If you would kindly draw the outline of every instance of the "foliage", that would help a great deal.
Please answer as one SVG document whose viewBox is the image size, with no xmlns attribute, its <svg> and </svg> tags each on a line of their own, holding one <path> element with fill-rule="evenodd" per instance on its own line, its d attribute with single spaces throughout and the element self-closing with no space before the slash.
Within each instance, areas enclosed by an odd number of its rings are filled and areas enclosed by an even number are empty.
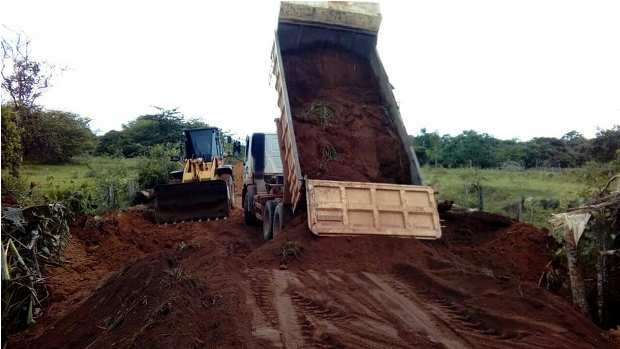
<svg viewBox="0 0 620 349">
<path fill-rule="evenodd" d="M 149 151 L 149 147 L 160 144 L 180 144 L 183 139 L 183 135 L 182 131 L 185 129 L 208 127 L 208 125 L 199 119 L 195 118 L 186 119 L 185 116 L 176 109 L 170 110 L 156 107 L 157 113 L 144 115 L 140 116 L 124 125 L 121 131 L 110 131 L 99 138 L 99 143 L 95 151 L 96 155 L 122 155 L 128 157 L 135 157 L 144 155 Z"/>
<path fill-rule="evenodd" d="M 440 199 L 454 201 L 457 205 L 468 208 L 476 208 L 478 204 L 478 192 L 474 190 L 473 185 L 478 184 L 483 187 L 485 211 L 507 215 L 515 217 L 518 204 L 524 197 L 524 206 L 522 210 L 522 216 L 525 221 L 543 227 L 548 227 L 548 216 L 554 212 L 559 212 L 579 202 L 580 194 L 587 188 L 581 179 L 580 170 L 547 171 L 530 169 L 515 171 L 492 169 L 475 169 L 464 168 L 450 169 L 425 166 L 422 171 L 425 182 L 438 188 Z"/>
<path fill-rule="evenodd" d="M 3 55 L 2 60 L 2 68 L 1 72 L 2 80 L 2 88 L 10 97 L 13 103 L 17 108 L 32 109 L 36 106 L 36 101 L 46 89 L 50 87 L 50 81 L 54 71 L 54 67 L 44 61 L 33 58 L 30 51 L 30 40 L 23 34 L 15 32 L 12 38 L 2 36 L 1 45 Z"/>
<path fill-rule="evenodd" d="M 1 117 L 1 144 L 2 168 L 8 168 L 13 176 L 17 176 L 22 162 L 22 156 L 21 131 L 17 126 L 16 114 L 13 108 L 6 106 L 2 106 Z"/>
<path fill-rule="evenodd" d="M 40 200 L 31 183 L 30 185 L 24 176 L 13 176 L 10 172 L 2 175 L 1 187 L 3 195 L 10 196 L 21 206 L 29 206 L 41 201 Z"/>
<path fill-rule="evenodd" d="M 613 160 L 616 152 L 620 149 L 620 126 L 615 126 L 608 130 L 599 130 L 595 138 L 587 139 L 577 131 L 570 131 L 560 138 L 540 137 L 524 142 L 516 140 L 499 140 L 487 134 L 473 131 L 466 131 L 456 136 L 440 135 L 436 132 L 429 133 L 424 128 L 416 136 L 409 136 L 409 143 L 414 146 L 419 161 L 422 165 L 431 164 L 435 166 L 454 167 L 462 167 L 467 166 L 485 168 L 493 168 L 500 167 L 507 163 L 527 168 L 553 167 L 568 168 L 579 167 L 592 160 L 600 162 L 608 162 Z"/>
<path fill-rule="evenodd" d="M 67 214 L 67 209 L 61 202 L 23 208 L 2 208 L 2 244 L 0 248 L 2 252 L 2 310 L 3 338 L 7 332 L 14 332 L 34 323 L 36 315 L 40 312 L 44 301 L 49 295 L 46 289 L 42 273 L 46 264 L 58 264 L 61 260 L 62 253 L 69 240 L 69 228 L 70 218 Z"/>
<path fill-rule="evenodd" d="M 88 153 L 94 150 L 96 139 L 89 127 L 90 120 L 75 114 L 61 111 L 42 111 L 38 113 L 38 124 L 35 130 L 37 137 L 26 152 L 28 160 L 46 163 L 60 163 L 67 162 L 73 157 L 79 155 Z"/>
<path fill-rule="evenodd" d="M 600 162 L 604 162 L 611 161 L 618 158 L 617 152 L 620 150 L 620 125 L 617 125 L 612 128 L 607 130 L 599 130 L 592 142 L 591 149 L 592 158 Z"/>
<path fill-rule="evenodd" d="M 141 188 L 151 188 L 158 184 L 163 184 L 167 183 L 170 172 L 178 169 L 179 164 L 170 160 L 171 156 L 178 155 L 179 152 L 177 147 L 160 144 L 151 147 L 144 158 L 143 156 L 139 161 L 137 180 Z"/>
</svg>

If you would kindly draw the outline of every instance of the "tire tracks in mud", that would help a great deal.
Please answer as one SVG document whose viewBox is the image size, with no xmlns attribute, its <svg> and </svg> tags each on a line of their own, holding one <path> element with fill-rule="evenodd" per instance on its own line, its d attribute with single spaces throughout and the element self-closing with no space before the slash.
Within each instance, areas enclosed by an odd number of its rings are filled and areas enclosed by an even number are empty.
<svg viewBox="0 0 620 349">
<path fill-rule="evenodd" d="M 415 346 L 446 348 L 469 348 L 473 346 L 468 340 L 424 305 L 413 289 L 389 275 L 381 275 L 369 273 L 345 273 L 341 271 L 330 271 L 326 272 L 250 269 L 248 273 L 251 281 L 252 297 L 248 302 L 253 312 L 253 333 L 261 340 L 268 341 L 273 347 L 294 348 L 340 348 L 345 347 L 368 348 L 409 348 Z"/>
</svg>

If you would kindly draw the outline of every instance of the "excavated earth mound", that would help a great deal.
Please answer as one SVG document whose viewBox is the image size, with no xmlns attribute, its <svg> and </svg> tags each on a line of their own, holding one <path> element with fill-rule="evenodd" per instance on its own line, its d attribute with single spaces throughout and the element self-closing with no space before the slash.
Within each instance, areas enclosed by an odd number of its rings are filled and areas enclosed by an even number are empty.
<svg viewBox="0 0 620 349">
<path fill-rule="evenodd" d="M 187 347 L 250 348 L 303 347 L 346 348 L 368 347 L 377 348 L 607 348 L 611 346 L 598 329 L 562 298 L 537 287 L 535 283 L 552 253 L 544 244 L 551 244 L 545 232 L 498 216 L 481 213 L 449 213 L 444 215 L 444 239 L 436 241 L 375 237 L 316 238 L 309 232 L 304 216 L 297 216 L 273 242 L 261 243 L 258 228 L 244 226 L 241 212 L 236 209 L 228 221 L 156 226 L 139 212 L 120 212 L 104 217 L 101 224 L 74 228 L 74 250 L 83 252 L 91 261 L 69 260 L 63 277 L 52 288 L 53 294 L 66 293 L 65 300 L 79 293 L 73 301 L 54 300 L 58 316 L 45 318 L 27 335 L 12 338 L 14 347 L 61 348 L 154 348 Z M 50 277 L 54 279 L 63 274 L 57 269 Z M 88 281 L 95 276 L 101 279 L 100 284 Z"/>
<path fill-rule="evenodd" d="M 380 96 L 376 80 L 367 61 L 344 51 L 333 49 L 324 49 L 287 54 L 283 57 L 296 137 L 302 172 L 310 178 L 317 179 L 410 184 L 410 178 L 408 158 L 395 126 L 388 115 Z"/>
</svg>

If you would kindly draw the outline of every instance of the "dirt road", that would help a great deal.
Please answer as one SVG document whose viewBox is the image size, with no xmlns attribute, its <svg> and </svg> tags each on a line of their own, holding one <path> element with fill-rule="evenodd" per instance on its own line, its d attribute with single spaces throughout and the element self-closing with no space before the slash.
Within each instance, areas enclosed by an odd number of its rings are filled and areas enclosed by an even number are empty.
<svg viewBox="0 0 620 349">
<path fill-rule="evenodd" d="M 544 245 L 549 242 L 543 232 L 497 216 L 481 214 L 445 214 L 444 240 L 432 242 L 404 239 L 363 237 L 355 238 L 314 238 L 307 229 L 303 217 L 295 219 L 284 233 L 271 242 L 263 244 L 256 229 L 243 225 L 241 212 L 237 210 L 227 221 L 160 226 L 152 224 L 141 211 L 110 213 L 98 222 L 83 222 L 75 228 L 66 266 L 50 271 L 52 296 L 50 309 L 35 328 L 12 339 L 12 347 L 63 348 L 164 348 L 237 347 L 264 348 L 602 348 L 610 346 L 599 330 L 562 298 L 537 287 L 534 283 L 549 258 Z"/>
</svg>

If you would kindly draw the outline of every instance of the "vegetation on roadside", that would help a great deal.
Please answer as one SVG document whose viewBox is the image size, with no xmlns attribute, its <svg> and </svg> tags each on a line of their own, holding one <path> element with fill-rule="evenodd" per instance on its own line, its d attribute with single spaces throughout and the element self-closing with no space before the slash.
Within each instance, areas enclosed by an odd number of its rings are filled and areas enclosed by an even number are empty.
<svg viewBox="0 0 620 349">
<path fill-rule="evenodd" d="M 603 164 L 591 162 L 581 168 L 557 170 L 557 171 L 536 169 L 524 170 L 457 168 L 452 169 L 423 166 L 422 172 L 426 184 L 435 186 L 438 190 L 440 199 L 454 201 L 457 205 L 468 208 L 478 208 L 480 197 L 479 190 L 482 190 L 484 210 L 517 218 L 519 208 L 522 220 L 543 227 L 549 227 L 548 220 L 551 214 L 581 205 L 594 188 L 600 188 L 614 174 L 620 172 L 620 160 Z"/>
<path fill-rule="evenodd" d="M 591 161 L 606 163 L 614 160 L 617 152 L 620 148 L 620 124 L 609 129 L 599 130 L 593 139 L 587 139 L 576 131 L 567 132 L 562 138 L 544 137 L 534 138 L 528 141 L 508 140 L 501 140 L 485 133 L 481 133 L 471 130 L 463 132 L 457 136 L 443 135 L 423 129 L 417 135 L 409 136 L 410 144 L 414 146 L 420 164 L 438 167 L 447 167 L 452 168 L 461 167 L 497 168 L 506 167 L 518 169 L 527 168 L 571 168 L 583 166 Z"/>
</svg>

